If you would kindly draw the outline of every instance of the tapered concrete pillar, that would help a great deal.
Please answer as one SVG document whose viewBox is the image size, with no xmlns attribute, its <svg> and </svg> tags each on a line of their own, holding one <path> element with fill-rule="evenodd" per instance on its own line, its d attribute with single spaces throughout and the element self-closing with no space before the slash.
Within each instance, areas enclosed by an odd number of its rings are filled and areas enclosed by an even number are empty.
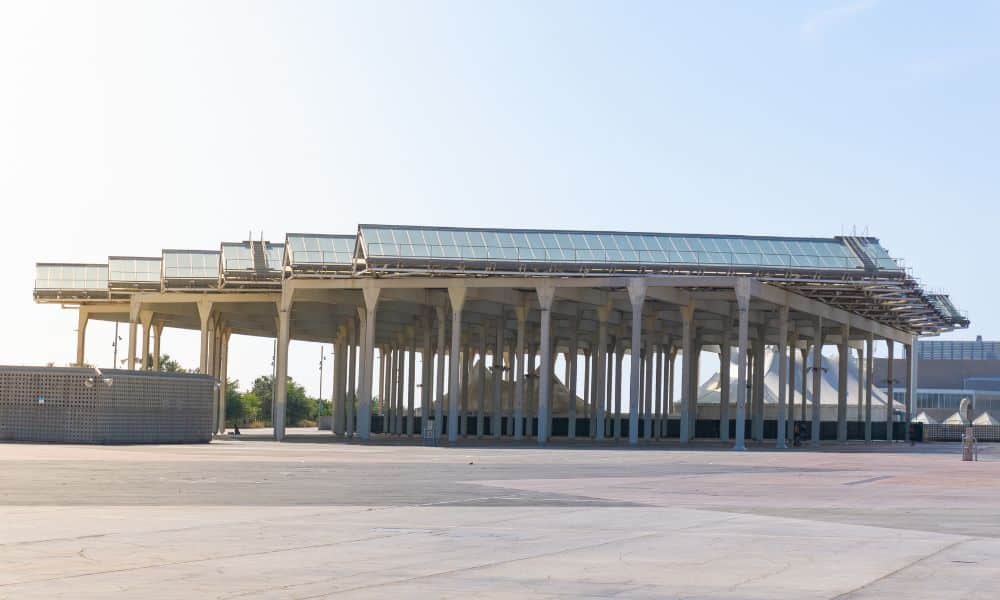
<svg viewBox="0 0 1000 600">
<path fill-rule="evenodd" d="M 623 378 L 624 342 L 620 341 L 616 346 L 615 367 L 615 411 L 613 423 L 613 437 L 616 441 L 620 439 L 622 426 L 622 403 L 624 391 Z"/>
<path fill-rule="evenodd" d="M 915 357 L 917 337 L 913 336 L 910 343 L 905 346 L 906 383 L 905 394 L 905 409 L 904 409 L 906 428 L 905 438 L 907 442 L 911 441 L 910 436 L 910 428 L 909 426 L 912 421 L 914 403 L 916 398 L 917 376 L 917 362 Z"/>
<path fill-rule="evenodd" d="M 605 422 L 605 415 L 607 383 L 607 370 L 608 362 L 607 358 L 608 338 L 608 321 L 611 309 L 608 303 L 597 307 L 598 331 L 598 336 L 595 355 L 595 383 L 593 396 L 596 404 L 595 418 L 596 422 L 595 433 L 595 439 L 604 440 L 606 427 Z"/>
<path fill-rule="evenodd" d="M 753 381 L 752 437 L 758 442 L 763 442 L 764 401 L 765 349 L 766 327 L 761 326 L 757 331 L 757 342 L 751 346 L 754 352 Z"/>
<path fill-rule="evenodd" d="M 220 365 L 219 377 L 221 384 L 219 390 L 219 401 L 218 434 L 225 434 L 226 430 L 228 385 L 228 351 L 231 332 L 227 329 L 222 332 L 221 338 Z"/>
<path fill-rule="evenodd" d="M 350 437 L 355 436 L 356 430 L 357 380 L 357 366 L 360 341 L 360 323 L 359 318 L 351 318 L 348 322 L 348 371 L 345 401 L 346 406 L 345 415 L 346 422 L 345 427 L 345 436 Z"/>
<path fill-rule="evenodd" d="M 691 400 L 692 380 L 695 376 L 694 366 L 695 360 L 694 304 L 681 307 L 682 330 L 681 400 L 680 415 L 680 430 L 679 435 L 680 443 L 685 444 L 694 439 L 694 432 L 692 426 L 692 405 Z"/>
<path fill-rule="evenodd" d="M 786 357 L 788 350 L 789 306 L 784 306 L 779 309 L 778 324 L 778 352 L 779 370 L 777 419 L 776 448 L 781 449 L 787 448 L 786 407 L 785 407 L 788 384 L 789 367 Z"/>
<path fill-rule="evenodd" d="M 583 350 L 584 378 L 583 376 L 584 388 L 584 393 L 583 400 L 587 409 L 588 429 L 588 438 L 594 439 L 596 435 L 596 406 L 594 402 L 594 379 L 595 375 L 593 367 L 593 355 L 592 348 L 595 343 L 591 342 L 591 347 Z"/>
<path fill-rule="evenodd" d="M 643 409 L 642 414 L 644 418 L 643 423 L 643 437 L 648 440 L 653 438 L 652 433 L 653 417 L 652 413 L 653 393 L 653 357 L 655 353 L 652 344 L 648 338 L 651 334 L 647 332 L 646 338 L 644 345 L 645 349 L 643 355 L 643 397 L 642 395 Z"/>
<path fill-rule="evenodd" d="M 792 439 L 791 430 L 794 426 L 795 418 L 796 367 L 796 360 L 795 358 L 798 346 L 798 333 L 794 331 L 791 335 L 791 341 L 788 350 L 787 364 L 788 372 L 788 403 L 786 433 L 786 439 Z"/>
<path fill-rule="evenodd" d="M 153 312 L 149 310 L 140 311 L 140 322 L 142 326 L 142 347 L 140 361 L 141 359 L 141 370 L 145 371 L 150 369 L 150 340 L 152 332 L 152 328 Z"/>
<path fill-rule="evenodd" d="M 631 354 L 630 363 L 629 435 L 629 443 L 633 445 L 638 444 L 640 400 L 639 393 L 640 389 L 641 353 L 642 340 L 643 308 L 646 291 L 646 283 L 644 279 L 635 278 L 630 280 L 627 287 L 631 308 L 632 320 L 631 342 L 630 349 Z"/>
<path fill-rule="evenodd" d="M 138 333 L 137 333 L 139 313 L 139 305 L 134 302 L 130 308 L 129 325 L 129 334 L 128 347 L 127 368 L 130 370 L 135 370 L 135 358 L 136 354 Z"/>
<path fill-rule="evenodd" d="M 288 351 L 290 339 L 290 322 L 291 298 L 283 293 L 282 298 L 278 303 L 278 322 L 276 364 L 272 395 L 273 399 L 272 418 L 273 434 L 276 441 L 282 441 L 285 436 L 285 425 L 287 394 L 287 383 Z"/>
<path fill-rule="evenodd" d="M 406 433 L 407 437 L 412 437 L 415 432 L 415 409 L 416 387 L 416 346 L 415 331 L 411 328 L 409 331 L 409 350 L 408 365 L 407 398 L 406 421 Z"/>
<path fill-rule="evenodd" d="M 806 420 L 807 408 L 807 386 L 809 369 L 808 365 L 809 351 L 810 347 L 807 340 L 800 351 L 802 365 L 801 366 L 801 394 L 802 398 L 801 407 L 801 411 L 799 420 L 804 424 Z"/>
<path fill-rule="evenodd" d="M 820 442 L 820 433 L 822 413 L 821 410 L 821 396 L 823 371 L 822 362 L 823 332 L 823 317 L 818 317 L 814 335 L 813 352 L 813 357 L 812 412 L 811 441 L 814 446 L 818 446 Z"/>
<path fill-rule="evenodd" d="M 346 395 L 347 345 L 346 340 L 347 330 L 346 326 L 340 326 L 337 332 L 334 350 L 334 376 L 332 406 L 331 433 L 342 437 L 346 430 L 346 407 L 345 399 Z"/>
<path fill-rule="evenodd" d="M 476 438 L 480 439 L 484 436 L 486 400 L 487 394 L 486 375 L 487 371 L 486 367 L 487 349 L 488 345 L 487 340 L 487 327 L 484 325 L 479 328 L 479 361 L 477 366 L 479 386 L 476 402 Z"/>
<path fill-rule="evenodd" d="M 164 327 L 164 322 L 155 322 L 153 328 L 154 335 L 153 340 L 153 362 L 152 367 L 154 371 L 160 371 L 161 355 L 161 346 L 162 334 Z"/>
<path fill-rule="evenodd" d="M 872 440 L 872 404 L 873 382 L 874 339 L 874 333 L 868 332 L 865 342 L 865 404 L 865 442 L 869 444 Z"/>
<path fill-rule="evenodd" d="M 849 342 L 850 332 L 850 326 L 845 324 L 841 328 L 841 338 L 838 350 L 838 394 L 837 417 L 837 440 L 841 443 L 846 443 L 847 439 L 847 426 L 848 372 L 850 356 Z"/>
<path fill-rule="evenodd" d="M 886 439 L 889 443 L 893 441 L 894 403 L 894 389 L 895 385 L 894 372 L 894 341 L 890 339 L 886 340 L 888 357 L 887 362 L 887 403 L 885 415 L 886 431 Z"/>
<path fill-rule="evenodd" d="M 577 335 L 575 333 L 578 329 L 578 321 L 574 319 L 571 322 L 570 327 L 571 335 L 569 339 L 569 349 L 566 357 L 567 361 L 567 371 L 569 395 L 568 408 L 567 437 L 571 440 L 575 439 L 576 435 L 577 417 L 577 408 L 576 404 L 577 394 L 578 345 Z"/>
<path fill-rule="evenodd" d="M 659 439 L 661 435 L 661 428 L 663 409 L 663 390 L 664 372 L 663 367 L 664 363 L 662 347 L 660 344 L 654 344 L 654 367 L 653 428 L 652 439 Z"/>
<path fill-rule="evenodd" d="M 551 309 L 554 298 L 555 288 L 551 286 L 541 286 L 536 288 L 540 309 L 540 335 L 539 352 L 541 360 L 539 379 L 539 397 L 537 414 L 538 422 L 538 441 L 540 445 L 545 445 L 551 434 L 549 429 L 551 409 L 551 396 L 553 373 L 553 356 L 551 334 Z"/>
<path fill-rule="evenodd" d="M 452 327 L 451 352 L 449 362 L 449 400 L 448 423 L 448 443 L 457 443 L 459 430 L 459 412 L 458 408 L 460 389 L 460 371 L 462 367 L 461 355 L 462 311 L 466 296 L 466 288 L 462 286 L 453 286 L 448 288 L 452 311 Z"/>
<path fill-rule="evenodd" d="M 406 351 L 402 344 L 402 337 L 399 345 L 395 348 L 397 373 L 396 374 L 395 415 L 394 432 L 398 435 L 404 435 L 404 404 L 406 372 Z"/>
<path fill-rule="evenodd" d="M 749 282 L 743 279 L 737 281 L 734 291 L 736 296 L 738 329 L 737 344 L 737 362 L 738 372 L 734 445 L 733 449 L 741 451 L 745 449 L 746 400 L 747 392 L 747 362 L 749 346 L 749 307 L 750 303 Z"/>
<path fill-rule="evenodd" d="M 432 346 L 432 309 L 425 308 L 420 327 L 422 339 L 421 350 L 421 389 L 420 393 L 421 403 L 421 423 L 420 430 L 422 435 L 427 429 L 430 419 L 434 416 L 433 375 L 434 360 Z"/>
<path fill-rule="evenodd" d="M 437 321 L 436 369 L 435 378 L 435 404 L 434 409 L 436 434 L 441 437 L 445 435 L 443 410 L 444 397 L 444 385 L 446 364 L 445 360 L 446 354 L 446 329 L 447 307 L 441 305 L 434 307 Z"/>
<path fill-rule="evenodd" d="M 212 311 L 212 301 L 205 299 L 199 299 L 196 304 L 198 310 L 200 321 L 200 352 L 199 373 L 204 374 L 208 372 L 209 336 L 209 321 Z"/>
<path fill-rule="evenodd" d="M 81 306 L 78 310 L 77 346 L 76 349 L 76 361 L 75 366 L 82 367 L 85 365 L 85 342 L 86 330 L 89 319 L 89 314 L 85 307 Z"/>
<path fill-rule="evenodd" d="M 514 437 L 516 441 L 522 439 L 524 425 L 523 421 L 525 412 L 524 408 L 525 400 L 525 378 L 527 374 L 527 367 L 525 363 L 526 323 L 528 311 L 528 307 L 522 304 L 514 309 L 517 321 L 516 346 L 516 362 L 514 398 Z"/>
<path fill-rule="evenodd" d="M 366 441 L 370 439 L 371 433 L 371 410 L 374 370 L 374 354 L 377 324 L 377 307 L 380 294 L 380 288 L 366 286 L 363 290 L 365 305 L 363 309 L 359 307 L 359 318 L 363 319 L 361 326 L 363 334 L 363 340 L 359 363 L 360 381 L 358 396 L 357 422 L 357 429 L 359 437 Z"/>
<path fill-rule="evenodd" d="M 668 354 L 668 378 L 667 401 L 667 416 L 672 415 L 677 413 L 675 399 L 676 375 L 676 365 L 677 349 L 671 345 Z"/>
<path fill-rule="evenodd" d="M 397 361 L 398 357 L 393 346 L 387 345 L 381 349 L 382 361 L 382 367 L 384 371 L 383 377 L 385 386 L 379 391 L 383 391 L 382 405 L 383 419 L 383 433 L 387 434 L 391 434 L 395 433 L 395 426 L 396 379 L 398 375 Z"/>
<path fill-rule="evenodd" d="M 863 431 L 863 426 L 864 420 L 863 416 L 864 408 L 864 381 L 865 377 L 864 360 L 864 350 L 863 345 L 856 348 L 857 358 L 857 398 L 855 420 L 858 426 L 858 431 Z"/>
<path fill-rule="evenodd" d="M 720 390 L 719 428 L 720 434 L 720 441 L 725 442 L 729 439 L 730 420 L 729 409 L 731 397 L 731 350 L 729 333 L 727 331 L 723 333 L 723 339 L 720 348 L 720 376 L 719 380 Z"/>
<path fill-rule="evenodd" d="M 490 429 L 494 439 L 500 439 L 502 432 L 502 387 L 505 364 L 504 366 L 503 356 L 505 321 L 501 310 L 501 315 L 496 324 L 495 335 L 495 344 L 493 358 L 493 410 Z"/>
</svg>

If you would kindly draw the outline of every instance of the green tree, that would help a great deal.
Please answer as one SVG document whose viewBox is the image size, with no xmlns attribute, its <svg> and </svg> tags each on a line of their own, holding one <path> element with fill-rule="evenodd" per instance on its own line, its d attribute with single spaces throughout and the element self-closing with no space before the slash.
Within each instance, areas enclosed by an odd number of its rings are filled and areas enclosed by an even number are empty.
<svg viewBox="0 0 1000 600">
<path fill-rule="evenodd" d="M 178 372 L 180 373 L 187 372 L 177 361 L 173 359 L 167 354 L 161 354 L 160 357 L 159 370 L 165 372 Z M 149 364 L 152 365 L 152 358 L 151 356 Z"/>
<path fill-rule="evenodd" d="M 316 401 L 307 396 L 303 387 L 290 378 L 288 378 L 286 392 L 286 423 L 290 426 L 294 427 L 314 419 L 316 414 Z"/>
<path fill-rule="evenodd" d="M 230 380 L 227 382 L 226 395 L 226 419 L 229 424 L 245 424 L 247 416 L 242 401 L 242 396 L 238 390 L 239 384 L 238 380 Z"/>
<path fill-rule="evenodd" d="M 240 400 L 242 405 L 242 409 L 246 423 L 255 423 L 261 421 L 262 404 L 260 399 L 254 391 L 249 391 L 241 395 Z"/>
<path fill-rule="evenodd" d="M 257 377 L 250 390 L 255 396 L 259 403 L 259 420 L 266 422 L 271 422 L 271 413 L 273 394 L 273 378 L 269 375 Z"/>
</svg>

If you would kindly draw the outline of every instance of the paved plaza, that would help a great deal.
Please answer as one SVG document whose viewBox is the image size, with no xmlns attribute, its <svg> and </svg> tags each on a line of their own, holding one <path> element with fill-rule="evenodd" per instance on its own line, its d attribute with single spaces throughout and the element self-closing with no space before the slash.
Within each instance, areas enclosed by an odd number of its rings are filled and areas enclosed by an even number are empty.
<svg viewBox="0 0 1000 600">
<path fill-rule="evenodd" d="M 269 442 L 268 431 L 205 445 L 139 446 L 0 445 L 0 598 L 190 598 L 457 597 L 822 598 L 996 598 L 1000 569 L 1000 447 L 984 447 L 979 463 L 962 463 L 957 445 L 861 445 L 780 451 L 757 447 L 741 454 L 714 445 L 631 447 L 600 446 L 466 445 L 454 448 L 382 443 L 363 445 L 334 442 L 329 435 L 290 429 L 287 443 Z"/>
</svg>

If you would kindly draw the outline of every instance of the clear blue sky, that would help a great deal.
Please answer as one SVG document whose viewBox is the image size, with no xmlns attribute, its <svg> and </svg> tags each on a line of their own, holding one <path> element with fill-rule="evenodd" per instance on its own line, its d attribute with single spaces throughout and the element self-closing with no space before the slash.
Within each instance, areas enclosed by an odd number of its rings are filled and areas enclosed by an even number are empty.
<svg viewBox="0 0 1000 600">
<path fill-rule="evenodd" d="M 0 186 L 8 251 L 0 364 L 73 361 L 75 316 L 59 309 L 31 304 L 35 260 L 103 260 L 108 254 L 157 254 L 162 247 L 216 247 L 221 240 L 240 240 L 251 229 L 277 241 L 288 231 L 353 232 L 357 222 L 576 228 L 830 236 L 866 228 L 932 288 L 946 291 L 970 314 L 974 333 L 1000 339 L 993 277 L 1000 205 L 1000 4 L 993 2 L 834 1 L 813 3 L 408 2 L 204 2 L 7 3 L 0 9 Z M 234 348 L 233 373 L 244 382 L 270 369 L 270 341 L 240 339 Z M 291 373 L 315 393 L 317 345 L 293 345 Z M 164 348 L 190 365 L 198 362 L 193 335 L 170 332 Z M 87 347 L 94 360 L 110 359 L 110 331 L 94 326 Z"/>
</svg>

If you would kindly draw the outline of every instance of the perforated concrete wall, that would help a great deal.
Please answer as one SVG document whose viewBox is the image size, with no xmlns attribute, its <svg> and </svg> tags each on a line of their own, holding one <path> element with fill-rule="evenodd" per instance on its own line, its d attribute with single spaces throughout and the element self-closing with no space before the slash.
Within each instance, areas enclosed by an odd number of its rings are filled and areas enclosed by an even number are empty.
<svg viewBox="0 0 1000 600">
<path fill-rule="evenodd" d="M 212 436 L 215 380 L 205 375 L 113 370 L 103 371 L 103 378 L 92 369 L 0 366 L 0 440 L 84 443 L 190 443 L 210 441 Z"/>
</svg>

